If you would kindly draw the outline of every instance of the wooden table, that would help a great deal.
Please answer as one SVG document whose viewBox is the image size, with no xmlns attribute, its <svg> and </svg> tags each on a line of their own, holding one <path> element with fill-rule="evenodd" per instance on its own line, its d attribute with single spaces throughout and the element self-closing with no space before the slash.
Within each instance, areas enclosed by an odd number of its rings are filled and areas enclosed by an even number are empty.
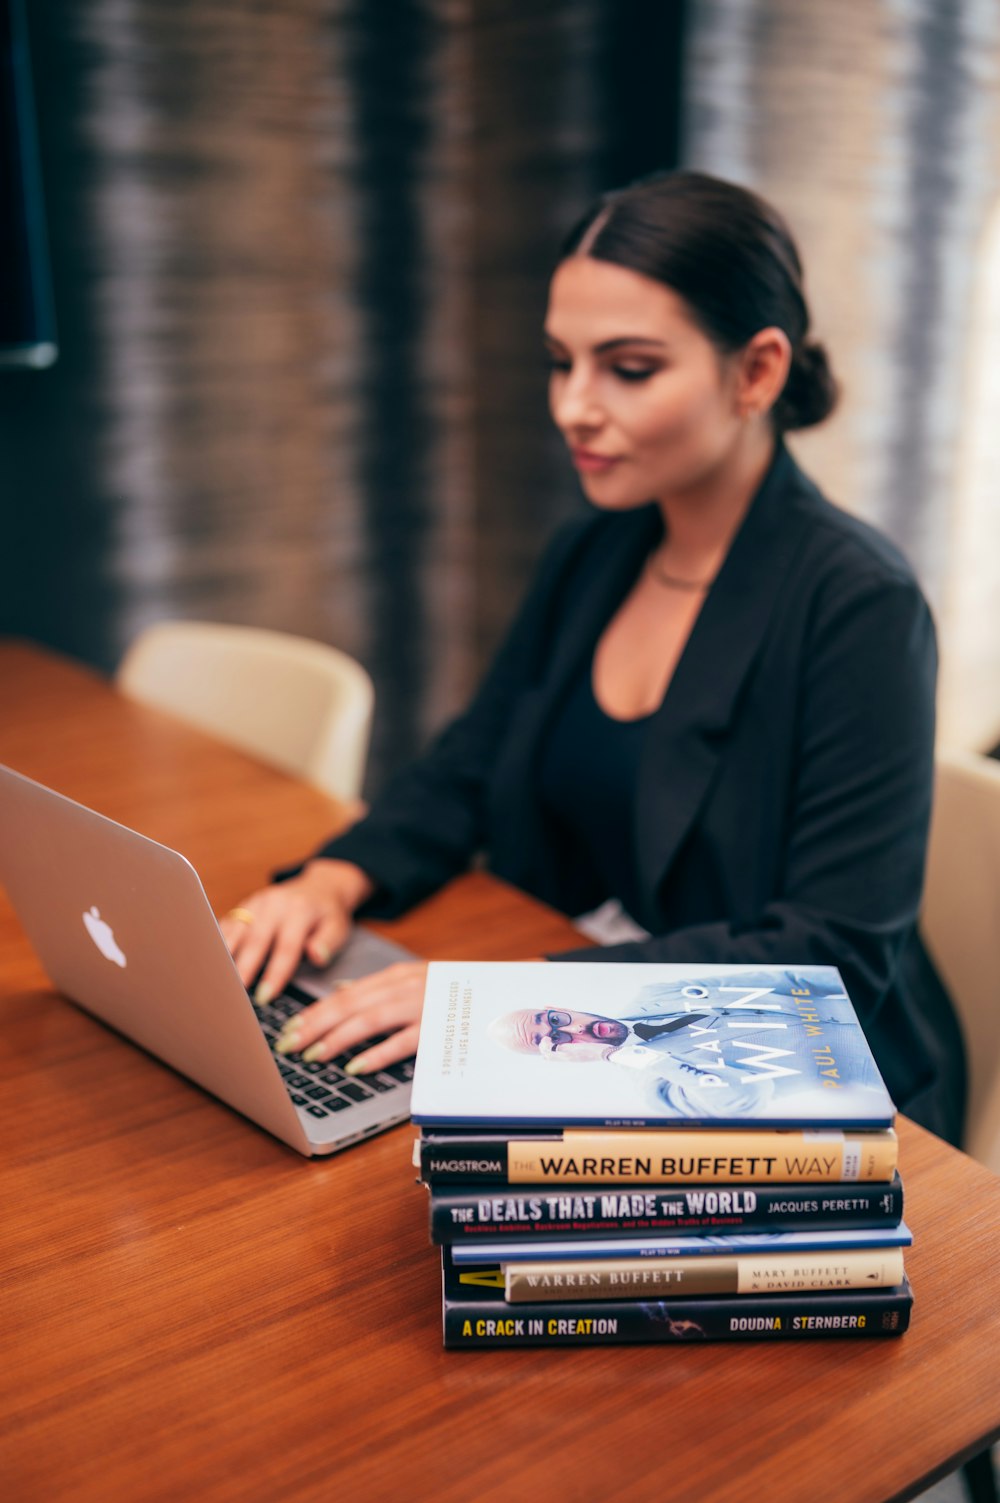
<svg viewBox="0 0 1000 1503">
<path fill-rule="evenodd" d="M 1000 1236 L 1000 1180 L 904 1120 L 901 1155 L 915 1244 L 907 1260 L 918 1299 L 910 1332 L 900 1340 L 445 1353 L 441 1348 L 438 1258 L 428 1242 L 426 1193 L 412 1182 L 409 1129 L 399 1128 L 331 1160 L 307 1162 L 60 999 L 48 985 L 4 900 L 0 900 L 0 1073 L 2 1344 L 0 1371 L 0 1493 L 7 1503 L 178 1503 L 296 1503 L 342 1493 L 363 1499 L 493 1503 L 543 1498 L 559 1503 L 873 1503 L 908 1498 L 1000 1434 L 1000 1306 L 996 1260 Z M 183 851 L 195 862 L 218 909 L 228 908 L 269 869 L 306 851 L 339 817 L 323 795 L 125 699 L 87 671 L 27 646 L 0 645 L 0 759 Z M 463 879 L 386 931 L 428 957 L 518 958 L 572 943 L 567 921 L 482 874 Z"/>
</svg>

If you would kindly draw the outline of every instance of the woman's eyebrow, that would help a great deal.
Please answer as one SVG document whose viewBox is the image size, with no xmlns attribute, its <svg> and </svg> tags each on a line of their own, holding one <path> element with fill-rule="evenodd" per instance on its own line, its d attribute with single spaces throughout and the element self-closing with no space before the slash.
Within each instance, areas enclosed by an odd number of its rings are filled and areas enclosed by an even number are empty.
<svg viewBox="0 0 1000 1503">
<path fill-rule="evenodd" d="M 665 343 L 660 340 L 650 338 L 646 336 L 635 336 L 627 335 L 601 342 L 595 348 L 595 353 L 604 353 L 608 351 L 625 345 L 630 346 L 643 346 L 660 349 L 665 348 Z"/>
<path fill-rule="evenodd" d="M 624 335 L 603 341 L 594 347 L 594 352 L 600 354 L 625 346 L 642 346 L 661 350 L 666 348 L 665 342 L 645 336 Z M 559 340 L 545 330 L 543 337 L 546 344 L 563 349 L 565 348 Z"/>
</svg>

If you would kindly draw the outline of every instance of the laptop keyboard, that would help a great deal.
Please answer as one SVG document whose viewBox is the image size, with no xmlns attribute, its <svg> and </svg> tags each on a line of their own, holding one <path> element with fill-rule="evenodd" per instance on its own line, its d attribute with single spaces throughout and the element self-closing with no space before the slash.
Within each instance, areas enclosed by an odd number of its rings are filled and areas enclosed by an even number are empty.
<svg viewBox="0 0 1000 1503">
<path fill-rule="evenodd" d="M 286 1021 L 317 999 L 290 983 L 282 995 L 266 1006 L 253 1005 L 262 1030 L 268 1042 L 293 1103 L 314 1118 L 325 1119 L 378 1095 L 393 1091 L 413 1080 L 413 1058 L 386 1067 L 372 1075 L 348 1076 L 344 1068 L 351 1058 L 369 1049 L 379 1038 L 370 1038 L 328 1061 L 305 1062 L 299 1057 L 290 1059 L 275 1052 L 275 1046 Z"/>
</svg>

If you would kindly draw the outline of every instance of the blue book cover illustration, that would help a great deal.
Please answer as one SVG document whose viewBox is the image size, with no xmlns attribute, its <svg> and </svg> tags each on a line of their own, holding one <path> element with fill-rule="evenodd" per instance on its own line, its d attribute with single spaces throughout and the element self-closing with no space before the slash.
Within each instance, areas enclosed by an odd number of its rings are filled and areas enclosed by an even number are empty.
<svg viewBox="0 0 1000 1503">
<path fill-rule="evenodd" d="M 428 1126 L 778 1127 L 876 1129 L 891 1126 L 895 1111 L 837 969 L 825 966 L 747 968 L 733 965 L 509 962 L 435 962 L 430 965 L 412 1097 L 412 1119 Z"/>
<path fill-rule="evenodd" d="M 904 1222 L 892 1227 L 804 1232 L 760 1232 L 695 1235 L 673 1238 L 651 1236 L 569 1240 L 499 1241 L 453 1245 L 450 1252 L 455 1266 L 503 1265 L 516 1262 L 611 1260 L 680 1257 L 732 1256 L 741 1253 L 757 1254 L 812 1253 L 823 1251 L 844 1251 L 911 1246 L 913 1236 Z"/>
</svg>

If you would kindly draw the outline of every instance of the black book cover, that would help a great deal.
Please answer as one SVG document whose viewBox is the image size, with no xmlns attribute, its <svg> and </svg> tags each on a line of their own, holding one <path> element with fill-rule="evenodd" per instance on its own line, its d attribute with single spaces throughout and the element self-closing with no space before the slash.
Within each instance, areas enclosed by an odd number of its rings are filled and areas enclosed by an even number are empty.
<svg viewBox="0 0 1000 1503">
<path fill-rule="evenodd" d="M 869 1183 L 645 1186 L 545 1187 L 512 1189 L 473 1182 L 430 1188 L 431 1240 L 446 1245 L 498 1239 L 524 1241 L 555 1238 L 633 1237 L 643 1233 L 676 1236 L 763 1231 L 782 1232 L 881 1228 L 899 1225 L 903 1214 L 903 1185 L 897 1172 L 890 1183 Z"/>
</svg>

